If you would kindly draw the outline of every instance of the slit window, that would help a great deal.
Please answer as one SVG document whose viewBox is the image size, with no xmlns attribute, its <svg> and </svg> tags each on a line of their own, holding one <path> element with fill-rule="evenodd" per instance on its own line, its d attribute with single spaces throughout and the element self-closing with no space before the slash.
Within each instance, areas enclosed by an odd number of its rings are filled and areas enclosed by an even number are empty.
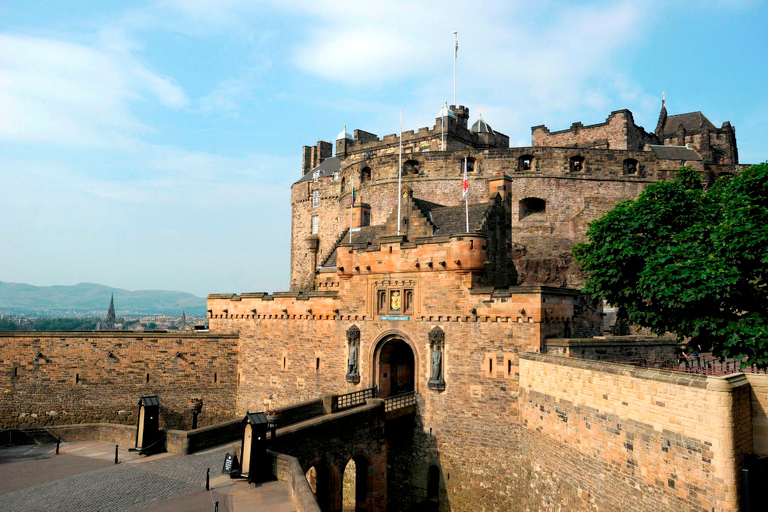
<svg viewBox="0 0 768 512">
<path fill-rule="evenodd" d="M 318 356 L 316 359 L 316 366 L 315 370 L 318 371 L 319 371 L 320 367 L 320 359 Z"/>
<path fill-rule="evenodd" d="M 216 384 L 217 384 L 218 380 L 218 377 L 217 372 L 214 372 L 213 379 L 213 383 Z"/>
<path fill-rule="evenodd" d="M 80 382 L 80 380 L 79 373 L 76 373 L 75 376 L 75 384 L 79 384 Z"/>
<path fill-rule="evenodd" d="M 148 372 L 146 375 L 146 384 L 149 384 L 150 382 L 150 375 Z"/>
<path fill-rule="evenodd" d="M 283 369 L 286 369 L 287 365 L 287 360 L 284 356 L 283 361 Z"/>
<path fill-rule="evenodd" d="M 512 375 L 512 362 L 513 361 L 509 360 L 507 362 L 507 375 L 510 376 Z"/>
<path fill-rule="evenodd" d="M 492 373 L 493 371 L 493 359 L 489 358 L 489 373 Z"/>
</svg>

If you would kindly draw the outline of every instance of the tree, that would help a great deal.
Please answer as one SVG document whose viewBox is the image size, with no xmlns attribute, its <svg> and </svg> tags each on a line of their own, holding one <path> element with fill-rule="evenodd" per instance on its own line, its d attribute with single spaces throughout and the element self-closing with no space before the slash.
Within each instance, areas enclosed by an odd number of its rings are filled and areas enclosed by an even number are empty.
<svg viewBox="0 0 768 512">
<path fill-rule="evenodd" d="M 584 291 L 623 309 L 631 323 L 645 327 L 658 334 L 673 332 L 691 347 L 701 347 L 723 357 L 732 357 L 763 367 L 768 365 L 768 193 L 768 162 L 750 167 L 735 177 L 721 177 L 706 191 L 696 171 L 688 167 L 681 167 L 674 181 L 657 183 L 646 187 L 637 200 L 621 202 L 603 217 L 590 224 L 587 235 L 589 241 L 575 246 L 574 255 L 588 276 Z"/>
</svg>

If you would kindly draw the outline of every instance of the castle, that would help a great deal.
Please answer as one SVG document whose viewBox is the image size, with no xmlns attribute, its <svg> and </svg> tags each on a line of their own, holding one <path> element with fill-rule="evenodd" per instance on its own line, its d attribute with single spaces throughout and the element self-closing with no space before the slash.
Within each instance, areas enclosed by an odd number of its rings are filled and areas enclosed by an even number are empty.
<svg viewBox="0 0 768 512">
<path fill-rule="evenodd" d="M 412 396 L 416 415 L 387 422 L 386 444 L 352 436 L 346 451 L 335 457 L 307 454 L 301 469 L 326 468 L 316 499 L 327 510 L 340 510 L 340 482 L 347 459 L 368 460 L 370 496 L 358 496 L 358 510 L 404 510 L 425 498 L 441 510 L 738 510 L 743 494 L 741 457 L 768 455 L 768 375 L 737 373 L 721 377 L 640 368 L 615 361 L 676 361 L 677 345 L 673 339 L 607 336 L 602 305 L 577 291 L 584 279 L 570 257 L 571 246 L 583 239 L 589 222 L 603 215 L 621 200 L 635 198 L 647 184 L 671 178 L 680 165 L 691 165 L 709 181 L 740 170 L 734 128 L 726 122 L 718 130 L 701 112 L 669 116 L 663 103 L 655 132 L 637 126 L 629 110 L 613 111 L 604 123 L 552 132 L 544 126 L 533 127 L 531 147 L 509 148 L 509 139 L 480 117 L 470 127 L 468 107 L 447 105 L 438 113 L 434 126 L 382 137 L 361 130 L 341 131 L 335 142 L 304 146 L 301 175 L 291 188 L 292 217 L 290 291 L 274 293 L 211 294 L 208 298 L 209 333 L 0 334 L 0 355 L 9 372 L 3 383 L 13 400 L 0 407 L 0 418 L 9 425 L 35 425 L 25 411 L 44 411 L 63 403 L 70 415 L 87 396 L 91 410 L 69 421 L 124 420 L 116 410 L 139 393 L 156 393 L 166 401 L 165 423 L 173 426 L 188 394 L 202 395 L 211 408 L 209 422 L 316 401 L 323 396 L 374 389 L 380 398 Z M 111 402 L 94 399 L 88 385 L 110 387 Z M 461 198 L 465 168 L 469 197 Z"/>
</svg>

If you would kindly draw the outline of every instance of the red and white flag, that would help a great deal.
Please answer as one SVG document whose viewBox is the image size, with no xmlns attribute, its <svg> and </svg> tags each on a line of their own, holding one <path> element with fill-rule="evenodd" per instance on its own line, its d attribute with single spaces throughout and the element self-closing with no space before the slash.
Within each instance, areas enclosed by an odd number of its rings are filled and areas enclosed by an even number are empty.
<svg viewBox="0 0 768 512">
<path fill-rule="evenodd" d="M 463 185 L 463 189 L 462 198 L 466 200 L 468 193 L 468 187 L 467 166 L 467 160 L 465 157 L 464 168 Z"/>
</svg>

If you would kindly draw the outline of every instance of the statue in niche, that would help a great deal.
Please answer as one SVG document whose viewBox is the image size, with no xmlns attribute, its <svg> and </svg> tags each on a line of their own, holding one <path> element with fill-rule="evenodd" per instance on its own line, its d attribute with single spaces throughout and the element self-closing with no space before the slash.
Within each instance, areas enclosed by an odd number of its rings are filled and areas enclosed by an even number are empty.
<svg viewBox="0 0 768 512">
<path fill-rule="evenodd" d="M 431 351 L 431 377 L 427 384 L 430 389 L 441 390 L 445 389 L 445 383 L 443 377 L 443 352 L 445 333 L 438 327 L 434 327 L 429 334 L 429 340 Z"/>
<path fill-rule="evenodd" d="M 349 346 L 348 353 L 348 372 L 346 376 L 346 381 L 356 383 L 360 381 L 359 372 L 359 348 L 360 332 L 357 326 L 354 325 L 347 330 L 347 341 Z"/>
</svg>

